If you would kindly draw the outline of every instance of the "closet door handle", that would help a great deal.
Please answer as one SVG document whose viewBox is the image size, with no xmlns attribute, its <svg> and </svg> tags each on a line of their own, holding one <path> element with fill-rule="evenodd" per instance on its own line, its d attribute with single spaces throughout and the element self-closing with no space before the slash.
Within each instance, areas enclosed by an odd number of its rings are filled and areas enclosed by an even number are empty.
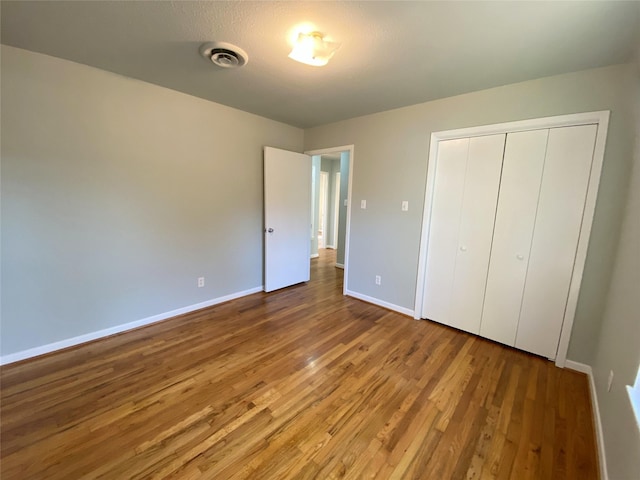
<svg viewBox="0 0 640 480">
<path fill-rule="evenodd" d="M 460 246 L 460 251 L 464 252 L 467 251 L 467 247 L 465 246 Z"/>
<path fill-rule="evenodd" d="M 517 253 L 516 258 L 521 261 L 524 259 L 524 256 L 520 254 L 518 254 Z"/>
</svg>

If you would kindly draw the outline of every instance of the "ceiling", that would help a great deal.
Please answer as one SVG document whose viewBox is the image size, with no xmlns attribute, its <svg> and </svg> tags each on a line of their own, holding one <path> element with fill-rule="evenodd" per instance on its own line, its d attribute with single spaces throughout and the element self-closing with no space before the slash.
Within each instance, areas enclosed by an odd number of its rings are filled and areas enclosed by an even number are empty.
<svg viewBox="0 0 640 480">
<path fill-rule="evenodd" d="M 1 43 L 70 60 L 142 80 L 304 128 L 453 95 L 546 76 L 630 61 L 639 42 L 640 2 L 607 1 L 533 2 L 394 2 L 339 2 L 79 1 L 1 1 Z M 343 44 L 327 67 L 311 67 L 287 58 L 291 48 L 289 40 L 296 26 L 306 22 Z M 218 68 L 197 53 L 201 43 L 212 40 L 231 42 L 248 52 L 249 64 L 236 70 Z"/>
</svg>

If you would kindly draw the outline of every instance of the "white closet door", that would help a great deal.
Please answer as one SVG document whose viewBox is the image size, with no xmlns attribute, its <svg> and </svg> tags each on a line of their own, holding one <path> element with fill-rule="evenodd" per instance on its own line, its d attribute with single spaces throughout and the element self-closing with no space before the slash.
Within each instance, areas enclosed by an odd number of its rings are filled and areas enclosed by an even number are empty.
<svg viewBox="0 0 640 480">
<path fill-rule="evenodd" d="M 592 125 L 550 129 L 544 170 L 526 283 L 515 347 L 554 359 L 556 355 L 571 280 L 591 169 L 597 126 Z"/>
<path fill-rule="evenodd" d="M 506 144 L 495 226 L 480 333 L 483 336 L 511 346 L 515 345 L 516 335 L 535 220 L 546 149 L 548 130 L 535 130 L 508 134 Z"/>
<path fill-rule="evenodd" d="M 451 298 L 450 325 L 475 334 L 479 334 L 491 247 L 504 149 L 506 134 L 470 138 L 462 208 L 460 218 L 459 236 Z"/>
<path fill-rule="evenodd" d="M 428 247 L 425 286 L 423 301 L 422 317 L 444 323 L 449 322 L 449 311 L 459 232 L 459 222 L 463 199 L 465 174 L 469 144 L 469 138 L 439 141 L 436 167 Z"/>
</svg>

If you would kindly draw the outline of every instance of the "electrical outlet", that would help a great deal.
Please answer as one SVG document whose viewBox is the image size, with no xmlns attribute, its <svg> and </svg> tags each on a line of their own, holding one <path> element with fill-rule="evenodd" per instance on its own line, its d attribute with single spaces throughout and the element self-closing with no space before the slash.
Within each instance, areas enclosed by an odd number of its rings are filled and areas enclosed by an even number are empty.
<svg viewBox="0 0 640 480">
<path fill-rule="evenodd" d="M 380 275 L 376 275 L 375 278 L 375 284 L 377 285 L 381 285 L 381 277 Z"/>
<path fill-rule="evenodd" d="M 611 390 L 612 385 L 614 377 L 614 373 L 612 369 L 609 374 L 608 380 L 607 391 L 610 392 Z"/>
<path fill-rule="evenodd" d="M 201 288 L 205 286 L 205 278 L 203 277 L 199 277 L 197 281 L 197 284 L 198 288 Z"/>
</svg>

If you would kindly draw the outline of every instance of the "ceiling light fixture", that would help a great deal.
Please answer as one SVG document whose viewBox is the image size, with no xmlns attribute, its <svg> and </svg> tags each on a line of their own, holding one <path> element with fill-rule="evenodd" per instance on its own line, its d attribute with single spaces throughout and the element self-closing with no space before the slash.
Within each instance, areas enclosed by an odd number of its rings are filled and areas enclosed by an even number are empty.
<svg viewBox="0 0 640 480">
<path fill-rule="evenodd" d="M 303 33 L 299 33 L 292 51 L 289 55 L 289 58 L 308 65 L 317 66 L 325 66 L 340 46 L 338 43 L 325 40 L 323 34 L 319 32 L 312 32 L 307 34 Z"/>
</svg>

